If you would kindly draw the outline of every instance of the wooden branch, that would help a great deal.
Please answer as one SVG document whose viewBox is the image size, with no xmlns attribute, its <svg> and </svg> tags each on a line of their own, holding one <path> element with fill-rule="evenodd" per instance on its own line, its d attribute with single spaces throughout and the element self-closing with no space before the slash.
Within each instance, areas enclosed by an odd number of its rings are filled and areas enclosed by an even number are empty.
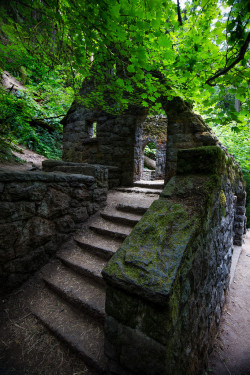
<svg viewBox="0 0 250 375">
<path fill-rule="evenodd" d="M 40 120 L 38 121 L 43 120 L 52 119 L 62 117 L 66 116 L 64 115 L 66 114 L 61 114 L 61 115 L 49 117 L 37 118 L 34 120 Z"/>
<path fill-rule="evenodd" d="M 243 60 L 244 57 L 250 42 L 250 33 L 249 33 L 243 45 L 240 50 L 238 55 L 232 63 L 228 66 L 222 69 L 220 69 L 211 77 L 207 79 L 205 83 L 211 86 L 215 86 L 216 84 L 211 82 L 213 81 L 217 78 L 221 76 L 226 74 L 229 71 L 242 60 Z"/>
<path fill-rule="evenodd" d="M 180 26 L 184 25 L 183 24 L 181 14 L 181 12 L 179 0 L 177 0 L 177 6 L 178 20 Z"/>
</svg>

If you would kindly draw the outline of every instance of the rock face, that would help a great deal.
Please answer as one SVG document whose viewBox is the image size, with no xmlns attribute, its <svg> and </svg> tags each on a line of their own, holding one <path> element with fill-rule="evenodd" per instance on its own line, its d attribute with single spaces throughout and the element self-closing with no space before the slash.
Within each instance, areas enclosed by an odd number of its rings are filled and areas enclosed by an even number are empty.
<svg viewBox="0 0 250 375">
<path fill-rule="evenodd" d="M 48 260 L 51 255 L 55 254 L 62 242 L 95 212 L 105 205 L 108 185 L 107 170 L 100 166 L 94 177 L 79 174 L 37 173 L 4 172 L 0 173 L 0 289 L 1 293 L 11 290 L 25 280 L 36 270 Z"/>
<path fill-rule="evenodd" d="M 242 206 L 245 196 L 242 176 L 237 166 L 233 164 L 232 159 L 227 157 L 223 150 L 216 146 L 184 150 L 177 152 L 177 173 L 165 187 L 159 200 L 155 201 L 103 270 L 103 275 L 107 283 L 105 337 L 105 351 L 109 360 L 108 374 L 144 375 L 166 375 L 197 374 L 201 373 L 207 360 L 207 353 L 217 329 L 229 281 L 233 239 L 237 242 L 244 231 L 237 232 L 239 228 L 243 227 L 245 218 Z"/>
</svg>

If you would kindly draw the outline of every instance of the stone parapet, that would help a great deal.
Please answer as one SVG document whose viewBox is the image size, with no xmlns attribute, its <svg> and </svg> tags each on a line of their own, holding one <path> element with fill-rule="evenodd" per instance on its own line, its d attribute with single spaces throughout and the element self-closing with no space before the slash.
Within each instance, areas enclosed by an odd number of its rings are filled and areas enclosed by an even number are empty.
<svg viewBox="0 0 250 375">
<path fill-rule="evenodd" d="M 95 177 L 76 174 L 50 173 L 34 172 L 27 173 L 13 172 L 0 172 L 0 293 L 9 291 L 24 281 L 48 260 L 50 256 L 54 255 L 63 241 L 67 240 L 76 229 L 93 214 L 106 204 L 107 193 L 107 176 L 102 176 L 102 184 Z"/>
<path fill-rule="evenodd" d="M 235 235 L 235 215 L 245 215 L 237 206 L 236 196 L 239 200 L 240 208 L 244 199 L 244 186 L 241 172 L 218 146 L 178 151 L 177 175 L 171 179 L 164 189 L 159 200 L 155 201 L 104 269 L 103 274 L 107 284 L 105 335 L 105 351 L 108 358 L 108 373 L 114 375 L 122 374 L 127 375 L 196 375 L 201 373 L 207 360 L 207 354 L 217 330 L 229 282 L 233 239 Z"/>
</svg>

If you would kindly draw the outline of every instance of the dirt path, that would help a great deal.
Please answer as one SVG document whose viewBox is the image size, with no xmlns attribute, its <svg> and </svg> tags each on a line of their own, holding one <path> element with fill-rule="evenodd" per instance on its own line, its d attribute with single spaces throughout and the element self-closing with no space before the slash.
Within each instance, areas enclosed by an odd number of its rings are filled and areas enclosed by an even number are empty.
<svg viewBox="0 0 250 375">
<path fill-rule="evenodd" d="M 18 163 L 0 163 L 0 169 L 3 170 L 3 169 L 9 171 L 28 171 L 32 169 L 41 169 L 42 167 L 42 161 L 47 159 L 45 157 L 23 147 L 19 145 L 18 146 L 17 148 L 21 151 L 19 152 L 14 152 L 12 153 L 24 162 L 24 164 Z"/>
<path fill-rule="evenodd" d="M 223 315 L 221 322 L 220 329 L 215 345 L 215 348 L 210 358 L 207 374 L 216 375 L 250 375 L 250 230 L 248 230 L 236 270 L 234 279 L 231 285 Z"/>
</svg>

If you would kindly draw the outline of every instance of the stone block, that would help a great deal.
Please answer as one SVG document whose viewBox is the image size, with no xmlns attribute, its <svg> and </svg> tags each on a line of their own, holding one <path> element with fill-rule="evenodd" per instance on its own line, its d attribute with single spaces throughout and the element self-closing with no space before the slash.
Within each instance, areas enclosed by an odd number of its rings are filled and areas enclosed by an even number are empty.
<svg viewBox="0 0 250 375">
<path fill-rule="evenodd" d="M 208 146 L 206 147 L 201 147 L 185 150 L 179 150 L 178 153 L 177 174 L 190 173 L 215 173 L 226 165 L 226 156 L 223 150 L 218 147 L 214 146 Z"/>
<path fill-rule="evenodd" d="M 0 193 L 3 193 L 4 189 L 4 184 L 2 183 L 0 183 Z M 1 196 L 0 198 L 1 200 Z"/>
<path fill-rule="evenodd" d="M 33 249 L 38 247 L 44 244 L 49 241 L 52 237 L 55 231 L 54 224 L 50 221 L 46 219 L 39 217 L 34 217 L 28 220 L 22 229 L 22 232 L 15 243 L 15 252 L 16 256 L 21 256 L 25 255 Z"/>
<path fill-rule="evenodd" d="M 19 202 L 0 202 L 0 223 L 14 222 L 15 221 L 28 219 L 34 215 L 36 211 L 36 207 L 34 202 L 21 202 L 17 201 Z"/>
<path fill-rule="evenodd" d="M 56 227 L 59 232 L 64 233 L 69 233 L 75 230 L 75 224 L 73 220 L 70 215 L 66 215 L 56 220 Z"/>
<path fill-rule="evenodd" d="M 74 221 L 74 222 L 78 223 L 83 222 L 87 220 L 89 216 L 86 207 L 79 207 L 77 208 L 72 209 L 69 211 L 70 217 L 71 215 Z"/>
<path fill-rule="evenodd" d="M 70 204 L 70 197 L 66 194 L 60 191 L 53 188 L 49 188 L 46 193 L 45 196 L 38 209 L 38 215 L 45 218 L 50 218 L 57 217 L 63 215 L 65 215 L 68 211 Z"/>
<path fill-rule="evenodd" d="M 11 201 L 17 201 L 21 200 L 32 201 L 37 201 L 42 200 L 47 188 L 46 184 L 37 182 L 33 183 L 29 182 L 13 182 L 11 183 L 6 185 L 5 191 L 3 196 L 3 200 L 4 199 Z"/>
<path fill-rule="evenodd" d="M 13 259 L 15 255 L 14 246 L 17 240 L 22 232 L 22 224 L 23 226 L 22 220 L 18 222 L 5 224 L 0 224 L 0 263 L 3 264 L 10 260 L 11 259 Z"/>
<path fill-rule="evenodd" d="M 107 188 L 98 188 L 100 189 L 95 189 L 93 194 L 93 198 L 95 202 L 106 202 L 107 196 Z"/>
<path fill-rule="evenodd" d="M 212 146 L 217 144 L 218 142 L 218 140 L 215 134 L 213 134 L 210 132 L 203 132 L 201 133 L 196 133 L 195 136 L 196 140 L 200 141 L 202 146 Z"/>
</svg>

